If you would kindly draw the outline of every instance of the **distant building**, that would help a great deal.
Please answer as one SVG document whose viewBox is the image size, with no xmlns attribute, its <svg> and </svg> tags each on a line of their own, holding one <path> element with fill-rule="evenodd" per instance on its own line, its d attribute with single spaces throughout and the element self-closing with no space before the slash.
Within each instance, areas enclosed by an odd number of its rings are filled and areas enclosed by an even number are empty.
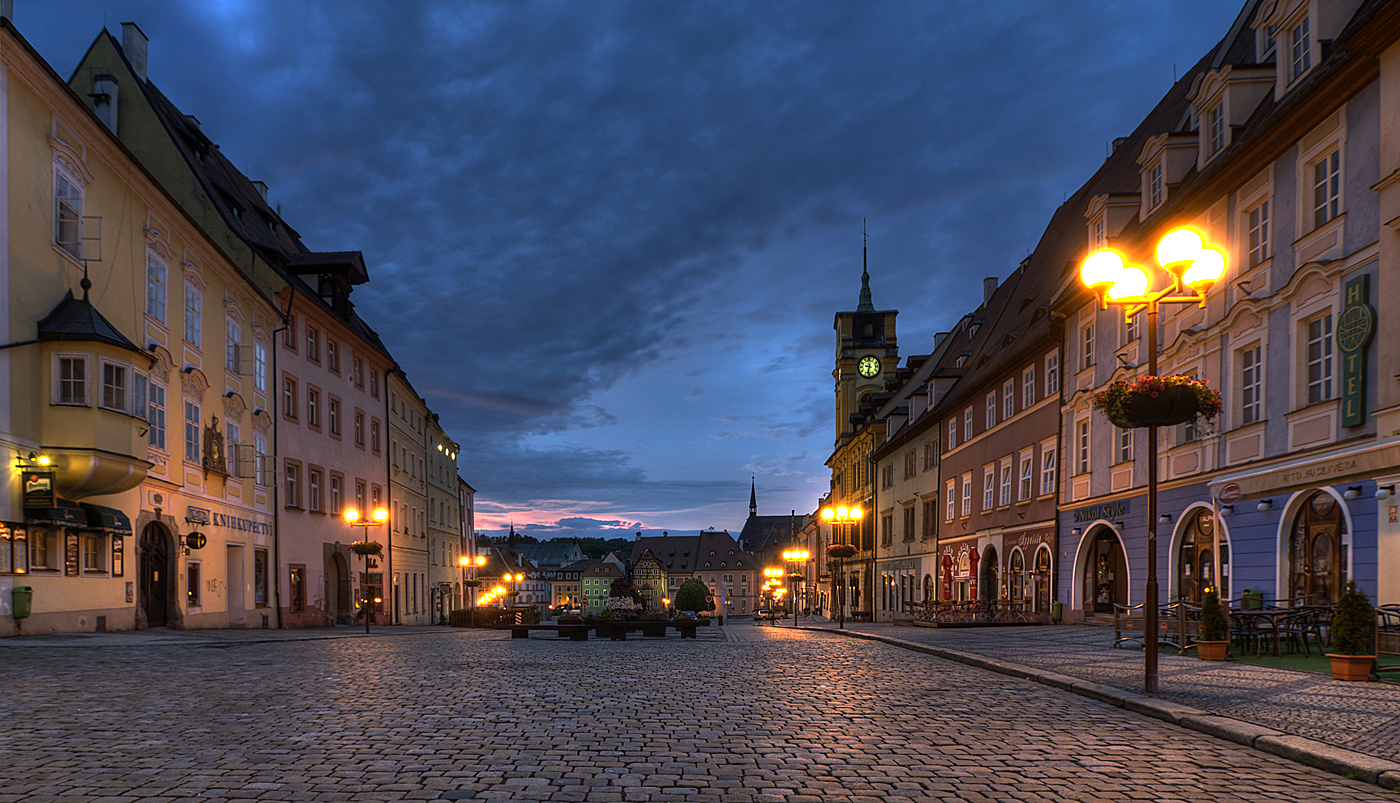
<svg viewBox="0 0 1400 803">
<path fill-rule="evenodd" d="M 626 576 L 625 570 L 615 563 L 604 560 L 592 562 L 581 574 L 580 582 L 585 605 L 583 610 L 587 613 L 600 613 L 605 610 L 612 582 Z"/>
</svg>

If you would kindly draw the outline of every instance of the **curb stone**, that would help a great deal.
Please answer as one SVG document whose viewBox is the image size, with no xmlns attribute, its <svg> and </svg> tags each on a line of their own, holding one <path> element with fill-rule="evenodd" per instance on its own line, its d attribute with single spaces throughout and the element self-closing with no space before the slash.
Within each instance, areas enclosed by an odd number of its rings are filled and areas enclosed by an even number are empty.
<svg viewBox="0 0 1400 803">
<path fill-rule="evenodd" d="M 1335 774 L 1369 782 L 1390 790 L 1400 790 L 1400 764 L 1312 739 L 1284 733 L 1249 722 L 1214 714 L 1191 707 L 1093 682 L 1015 664 L 1004 663 L 986 657 L 864 632 L 808 626 L 797 628 L 805 631 L 830 633 L 879 642 L 998 673 L 1029 680 L 1225 740 L 1253 748 L 1272 755 Z"/>
</svg>

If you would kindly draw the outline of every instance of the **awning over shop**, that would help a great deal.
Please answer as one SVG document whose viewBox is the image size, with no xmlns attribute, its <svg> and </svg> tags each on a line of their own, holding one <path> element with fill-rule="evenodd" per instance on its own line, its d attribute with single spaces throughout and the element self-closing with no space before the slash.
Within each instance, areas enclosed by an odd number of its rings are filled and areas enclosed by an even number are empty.
<svg viewBox="0 0 1400 803">
<path fill-rule="evenodd" d="M 88 518 L 86 512 L 76 503 L 59 498 L 55 500 L 57 506 L 50 508 L 26 508 L 25 517 L 27 524 L 31 526 L 84 529 L 88 528 Z"/>
<path fill-rule="evenodd" d="M 108 507 L 87 503 L 79 503 L 86 516 L 87 529 L 105 532 L 111 535 L 131 535 L 133 531 L 129 518 L 120 510 Z"/>
</svg>

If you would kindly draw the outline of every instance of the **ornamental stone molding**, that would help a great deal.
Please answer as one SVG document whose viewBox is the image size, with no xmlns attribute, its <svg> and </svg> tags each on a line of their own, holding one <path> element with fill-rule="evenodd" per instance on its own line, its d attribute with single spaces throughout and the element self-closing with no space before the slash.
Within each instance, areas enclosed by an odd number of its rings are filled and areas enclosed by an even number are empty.
<svg viewBox="0 0 1400 803">
<path fill-rule="evenodd" d="M 184 394 L 197 399 L 201 398 L 210 385 L 205 375 L 200 369 L 190 366 L 182 370 L 182 383 Z"/>
<path fill-rule="evenodd" d="M 161 380 L 168 383 L 170 375 L 176 368 L 172 355 L 166 348 L 152 341 L 148 348 L 155 360 L 155 364 L 150 371 L 154 374 L 158 374 Z"/>
<path fill-rule="evenodd" d="M 224 407 L 226 415 L 226 419 L 236 421 L 241 420 L 243 414 L 247 407 L 246 403 L 238 392 L 234 391 L 230 391 L 224 395 Z"/>
<path fill-rule="evenodd" d="M 270 416 L 266 410 L 258 409 L 253 413 L 252 418 L 254 428 L 256 432 L 263 434 L 267 434 L 271 427 L 272 422 Z"/>
</svg>

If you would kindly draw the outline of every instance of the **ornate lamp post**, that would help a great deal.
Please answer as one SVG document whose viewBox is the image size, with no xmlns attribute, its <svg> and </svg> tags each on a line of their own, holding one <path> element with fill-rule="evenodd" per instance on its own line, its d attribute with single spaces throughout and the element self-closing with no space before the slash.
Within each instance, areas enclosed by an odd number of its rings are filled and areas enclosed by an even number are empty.
<svg viewBox="0 0 1400 803">
<path fill-rule="evenodd" d="M 1157 376 L 1157 318 L 1159 305 L 1165 303 L 1188 303 L 1206 307 L 1208 289 L 1224 274 L 1225 262 L 1220 250 L 1205 247 L 1200 234 L 1185 228 L 1170 232 L 1158 242 L 1155 258 L 1169 281 L 1161 290 L 1148 290 L 1152 282 L 1144 269 L 1125 265 L 1121 255 L 1111 250 L 1101 250 L 1090 254 L 1082 263 L 1080 275 L 1082 283 L 1097 294 L 1102 310 L 1111 304 L 1123 306 L 1126 320 L 1142 312 L 1147 312 L 1148 376 Z M 1156 695 L 1158 687 L 1158 598 L 1156 526 L 1157 462 L 1157 425 L 1151 423 L 1148 428 L 1148 467 L 1147 559 L 1144 607 L 1144 686 L 1147 693 Z"/>
<path fill-rule="evenodd" d="M 810 553 L 803 549 L 793 548 L 782 552 L 784 561 L 790 563 L 805 563 L 810 557 Z M 796 593 L 791 591 L 791 583 L 796 580 L 802 580 L 805 586 L 806 573 L 797 573 L 795 569 L 787 575 L 792 601 L 794 620 L 793 624 L 795 628 L 798 612 L 798 601 Z"/>
<path fill-rule="evenodd" d="M 827 547 L 828 557 L 839 560 L 840 575 L 837 606 L 838 614 L 838 628 L 844 628 L 846 578 L 844 574 L 844 560 L 857 554 L 855 546 L 847 543 L 834 543 Z M 844 536 L 847 531 L 843 529 L 859 523 L 863 517 L 863 510 L 858 506 L 842 506 L 822 508 L 821 518 L 832 526 L 834 532 L 840 529 Z"/>
<path fill-rule="evenodd" d="M 361 540 L 350 544 L 351 550 L 364 557 L 365 567 L 361 584 L 361 610 L 365 618 L 365 630 L 368 635 L 370 631 L 371 604 L 376 605 L 382 601 L 381 597 L 370 598 L 368 563 L 371 555 L 382 554 L 382 546 L 377 542 L 370 542 L 367 534 L 369 526 L 381 526 L 389 519 L 389 511 L 385 508 L 381 507 L 374 510 L 371 516 L 364 518 L 356 508 L 346 508 L 343 512 L 344 519 L 350 526 L 363 528 Z"/>
</svg>

